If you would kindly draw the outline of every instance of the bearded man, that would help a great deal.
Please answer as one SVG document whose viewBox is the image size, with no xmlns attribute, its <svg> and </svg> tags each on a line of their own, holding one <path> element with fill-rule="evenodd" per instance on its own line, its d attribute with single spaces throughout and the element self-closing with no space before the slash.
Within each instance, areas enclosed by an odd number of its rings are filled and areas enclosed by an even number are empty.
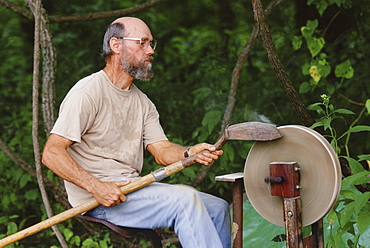
<svg viewBox="0 0 370 248">
<path fill-rule="evenodd" d="M 154 104 L 132 83 L 135 79 L 149 81 L 153 75 L 151 68 L 156 43 L 147 25 L 140 19 L 129 17 L 116 19 L 108 28 L 103 39 L 103 55 L 107 61 L 104 69 L 82 79 L 74 85 L 61 104 L 59 116 L 45 146 L 43 154 L 43 163 L 64 180 L 69 200 L 73 207 L 95 198 L 101 206 L 85 213 L 94 217 L 104 219 L 120 226 L 139 228 L 156 228 L 173 227 L 181 243 L 184 248 L 207 248 L 230 247 L 230 219 L 227 202 L 217 197 L 200 192 L 188 186 L 155 183 L 124 196 L 119 188 L 140 177 L 143 164 L 143 156 L 144 148 L 148 150 L 159 164 L 165 166 L 197 153 L 208 150 L 209 152 L 197 155 L 197 163 L 205 165 L 211 164 L 223 153 L 212 145 L 204 143 L 190 147 L 186 147 L 170 142 L 165 135 L 159 121 L 159 115 Z"/>
</svg>

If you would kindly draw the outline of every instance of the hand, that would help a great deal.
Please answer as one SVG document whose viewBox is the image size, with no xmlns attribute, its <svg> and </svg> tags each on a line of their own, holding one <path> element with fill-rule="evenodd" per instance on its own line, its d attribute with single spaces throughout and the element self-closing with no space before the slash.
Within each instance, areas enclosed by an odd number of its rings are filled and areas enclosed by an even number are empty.
<svg viewBox="0 0 370 248">
<path fill-rule="evenodd" d="M 197 163 L 205 165 L 212 165 L 216 159 L 223 154 L 223 151 L 221 150 L 216 150 L 216 147 L 212 145 L 205 143 L 201 143 L 190 148 L 189 150 L 189 154 L 190 156 L 198 153 L 203 152 L 203 153 L 197 155 L 196 159 Z"/>
<path fill-rule="evenodd" d="M 126 201 L 126 197 L 125 196 L 119 188 L 124 186 L 130 183 L 130 181 L 115 181 L 113 182 L 101 182 L 95 187 L 95 191 L 93 192 L 92 193 L 99 204 L 105 207 L 109 207 L 114 206 Z"/>
</svg>

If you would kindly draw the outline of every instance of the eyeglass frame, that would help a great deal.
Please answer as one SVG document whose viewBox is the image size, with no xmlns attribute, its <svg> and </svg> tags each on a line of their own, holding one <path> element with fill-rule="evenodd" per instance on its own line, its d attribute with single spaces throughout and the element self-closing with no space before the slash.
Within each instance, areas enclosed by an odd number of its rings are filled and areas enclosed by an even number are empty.
<svg viewBox="0 0 370 248">
<path fill-rule="evenodd" d="M 140 41 L 140 45 L 146 46 L 150 45 L 153 50 L 155 50 L 157 45 L 157 40 L 153 39 L 151 40 L 148 38 L 137 38 L 121 37 L 116 37 L 114 38 L 125 40 L 133 40 Z"/>
</svg>

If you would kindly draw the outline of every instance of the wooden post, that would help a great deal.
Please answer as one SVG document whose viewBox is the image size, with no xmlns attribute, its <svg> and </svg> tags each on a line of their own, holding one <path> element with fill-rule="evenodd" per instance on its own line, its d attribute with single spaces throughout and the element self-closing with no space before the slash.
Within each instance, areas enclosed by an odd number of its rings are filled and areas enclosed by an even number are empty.
<svg viewBox="0 0 370 248">
<path fill-rule="evenodd" d="M 271 162 L 270 165 L 270 177 L 265 178 L 265 182 L 270 183 L 271 187 L 271 195 L 276 196 L 283 196 L 284 217 L 286 232 L 287 248 L 303 248 L 302 226 L 301 209 L 301 201 L 299 193 L 300 186 L 299 185 L 299 168 L 297 162 Z"/>
<path fill-rule="evenodd" d="M 314 237 L 315 247 L 320 248 L 324 248 L 324 241 L 323 224 L 323 219 L 321 219 L 311 225 L 312 231 L 312 236 Z"/>
<path fill-rule="evenodd" d="M 303 248 L 302 230 L 301 209 L 301 200 L 299 195 L 298 197 L 290 198 L 284 198 L 284 215 L 286 231 L 286 235 L 287 247 L 296 248 Z"/>
</svg>

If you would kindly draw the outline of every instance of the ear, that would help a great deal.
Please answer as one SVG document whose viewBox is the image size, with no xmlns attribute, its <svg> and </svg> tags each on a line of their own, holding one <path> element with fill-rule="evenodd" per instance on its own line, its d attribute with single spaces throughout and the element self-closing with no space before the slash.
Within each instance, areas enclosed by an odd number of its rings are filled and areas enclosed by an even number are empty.
<svg viewBox="0 0 370 248">
<path fill-rule="evenodd" d="M 119 38 L 118 40 L 116 37 L 112 37 L 109 42 L 110 47 L 113 53 L 119 54 L 121 51 L 122 47 L 122 43 Z"/>
</svg>

